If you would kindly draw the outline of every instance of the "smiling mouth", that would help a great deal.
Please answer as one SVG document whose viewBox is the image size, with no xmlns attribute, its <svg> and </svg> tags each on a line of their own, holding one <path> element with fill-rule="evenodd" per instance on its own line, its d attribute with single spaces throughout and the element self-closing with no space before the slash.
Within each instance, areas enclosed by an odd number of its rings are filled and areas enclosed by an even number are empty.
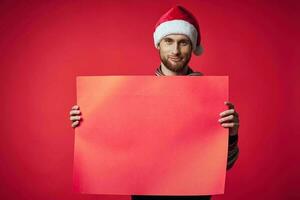
<svg viewBox="0 0 300 200">
<path fill-rule="evenodd" d="M 177 62 L 181 61 L 181 58 L 175 57 L 169 57 L 172 61 Z"/>
</svg>

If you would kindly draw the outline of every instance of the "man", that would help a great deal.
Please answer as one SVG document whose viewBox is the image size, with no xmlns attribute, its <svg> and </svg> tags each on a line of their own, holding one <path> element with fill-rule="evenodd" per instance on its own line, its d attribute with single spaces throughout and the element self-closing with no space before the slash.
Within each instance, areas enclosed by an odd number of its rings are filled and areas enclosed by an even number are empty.
<svg viewBox="0 0 300 200">
<path fill-rule="evenodd" d="M 195 76 L 201 76 L 202 73 L 193 71 L 188 65 L 193 52 L 196 55 L 200 55 L 203 51 L 201 44 L 201 39 L 198 22 L 194 16 L 186 9 L 180 6 L 175 6 L 162 16 L 157 23 L 154 33 L 154 39 L 155 47 L 158 49 L 161 61 L 160 65 L 155 72 L 157 76 L 176 76 L 180 75 Z M 238 141 L 238 132 L 239 122 L 238 113 L 235 111 L 233 103 L 228 102 L 223 103 L 228 106 L 228 110 L 220 113 L 220 119 L 218 120 L 221 126 L 229 129 L 229 145 L 227 165 L 228 170 L 232 167 L 238 156 L 239 151 L 237 143 Z M 155 200 L 160 199 L 164 200 L 173 199 L 180 200 L 187 199 L 191 200 L 210 199 L 210 196 L 153 196 L 141 195 L 137 196 L 136 195 L 132 196 L 132 200 Z M 72 127 L 77 127 L 79 124 L 81 119 L 79 107 L 78 105 L 72 107 L 70 114 L 70 119 L 72 122 Z"/>
</svg>

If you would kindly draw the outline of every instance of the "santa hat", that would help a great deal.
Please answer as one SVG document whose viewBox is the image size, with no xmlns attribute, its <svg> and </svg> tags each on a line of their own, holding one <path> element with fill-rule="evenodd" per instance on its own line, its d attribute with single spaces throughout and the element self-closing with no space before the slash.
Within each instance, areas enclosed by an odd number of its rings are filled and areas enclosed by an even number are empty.
<svg viewBox="0 0 300 200">
<path fill-rule="evenodd" d="M 158 44 L 160 43 L 161 39 L 170 34 L 183 34 L 185 35 L 191 40 L 194 54 L 196 55 L 200 55 L 203 51 L 203 49 L 200 42 L 201 42 L 201 38 L 199 29 L 199 25 L 197 19 L 187 10 L 181 6 L 177 5 L 176 5 L 163 15 L 158 21 L 155 27 L 155 30 L 153 35 L 154 39 L 155 47 L 158 48 Z"/>
</svg>

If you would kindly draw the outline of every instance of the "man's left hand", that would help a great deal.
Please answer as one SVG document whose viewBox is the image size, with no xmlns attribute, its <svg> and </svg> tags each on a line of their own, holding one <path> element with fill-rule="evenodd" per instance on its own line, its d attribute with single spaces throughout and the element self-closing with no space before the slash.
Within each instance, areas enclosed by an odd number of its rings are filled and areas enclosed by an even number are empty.
<svg viewBox="0 0 300 200">
<path fill-rule="evenodd" d="M 218 120 L 222 127 L 227 128 L 229 128 L 229 135 L 233 136 L 238 134 L 239 122 L 239 118 L 238 114 L 235 110 L 234 106 L 231 102 L 225 101 L 224 104 L 228 106 L 228 110 L 226 110 L 220 113 L 220 119 Z"/>
</svg>

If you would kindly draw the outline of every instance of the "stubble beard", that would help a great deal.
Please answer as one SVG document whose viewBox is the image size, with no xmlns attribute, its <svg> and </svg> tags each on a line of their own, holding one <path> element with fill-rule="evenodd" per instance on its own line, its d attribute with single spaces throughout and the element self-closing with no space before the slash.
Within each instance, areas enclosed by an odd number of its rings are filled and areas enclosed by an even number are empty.
<svg viewBox="0 0 300 200">
<path fill-rule="evenodd" d="M 182 72 L 184 69 L 188 64 L 191 58 L 191 55 L 184 61 L 177 62 L 176 64 L 171 63 L 168 59 L 168 57 L 163 57 L 160 52 L 159 55 L 160 53 L 160 59 L 166 68 L 174 72 Z"/>
</svg>

